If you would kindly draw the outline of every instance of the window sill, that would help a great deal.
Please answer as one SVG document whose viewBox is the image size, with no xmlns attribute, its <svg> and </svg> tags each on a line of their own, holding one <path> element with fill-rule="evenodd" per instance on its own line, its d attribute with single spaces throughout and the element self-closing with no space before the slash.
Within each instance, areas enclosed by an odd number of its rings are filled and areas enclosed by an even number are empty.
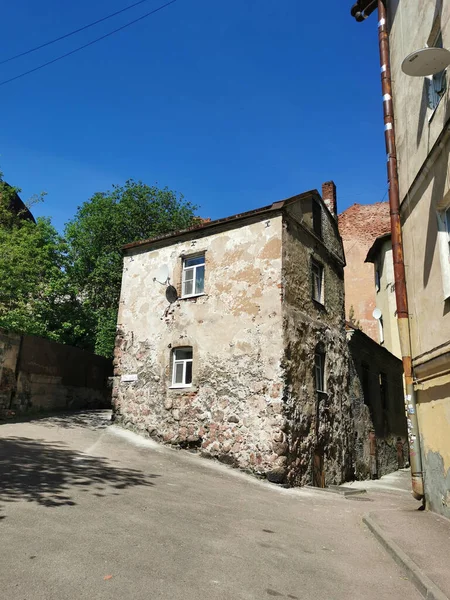
<svg viewBox="0 0 450 600">
<path fill-rule="evenodd" d="M 186 300 L 195 299 L 203 296 L 207 296 L 208 295 L 204 292 L 201 292 L 203 293 L 188 295 L 182 296 L 177 300 Z"/>
<path fill-rule="evenodd" d="M 313 298 L 312 298 L 314 305 L 318 308 L 324 311 L 326 310 L 324 303 L 321 302 Z"/>
<path fill-rule="evenodd" d="M 179 384 L 180 385 L 171 385 L 169 388 L 169 389 L 174 390 L 179 390 L 192 389 L 192 384 L 183 385 Z"/>
</svg>

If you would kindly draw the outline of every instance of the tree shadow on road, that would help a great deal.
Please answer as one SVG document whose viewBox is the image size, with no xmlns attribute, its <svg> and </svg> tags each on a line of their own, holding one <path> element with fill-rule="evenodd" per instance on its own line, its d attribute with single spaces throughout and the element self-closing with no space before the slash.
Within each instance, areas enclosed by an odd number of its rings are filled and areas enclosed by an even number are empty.
<svg viewBox="0 0 450 600">
<path fill-rule="evenodd" d="M 69 411 L 52 412 L 52 413 L 17 416 L 9 419 L 5 423 L 16 423 L 23 422 L 34 423 L 44 427 L 54 429 L 55 427 L 66 429 L 72 429 L 81 427 L 86 428 L 104 429 L 112 425 L 111 418 L 111 410 L 107 409 L 99 409 L 95 410 Z"/>
<path fill-rule="evenodd" d="M 18 437 L 0 438 L 0 502 L 29 501 L 47 507 L 72 506 L 76 504 L 70 493 L 86 492 L 101 497 L 120 493 L 121 490 L 137 486 L 154 486 L 151 480 L 159 476 L 152 474 L 146 474 L 139 470 L 119 467 L 104 458 L 89 455 L 69 449 L 62 443 Z"/>
</svg>

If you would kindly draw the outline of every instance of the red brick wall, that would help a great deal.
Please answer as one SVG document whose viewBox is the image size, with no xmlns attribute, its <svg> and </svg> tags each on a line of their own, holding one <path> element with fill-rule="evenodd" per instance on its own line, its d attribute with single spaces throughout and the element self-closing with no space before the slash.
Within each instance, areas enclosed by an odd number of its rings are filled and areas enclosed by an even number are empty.
<svg viewBox="0 0 450 600">
<path fill-rule="evenodd" d="M 377 237 L 390 231 L 389 204 L 385 202 L 373 204 L 365 205 L 355 204 L 339 215 L 338 220 L 340 233 L 342 237 L 347 265 L 345 269 L 345 307 L 347 320 L 352 306 L 354 310 L 354 319 L 359 322 L 364 332 L 377 342 L 379 342 L 377 321 L 371 316 L 375 306 L 374 264 L 364 262 L 368 251 Z"/>
</svg>

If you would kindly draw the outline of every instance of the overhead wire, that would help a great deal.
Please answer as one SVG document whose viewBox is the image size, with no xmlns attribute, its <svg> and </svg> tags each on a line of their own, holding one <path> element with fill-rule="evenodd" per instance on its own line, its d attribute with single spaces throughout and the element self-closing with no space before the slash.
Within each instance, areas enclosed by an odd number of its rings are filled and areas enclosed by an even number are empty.
<svg viewBox="0 0 450 600">
<path fill-rule="evenodd" d="M 57 62 L 82 50 L 125 29 L 130 26 L 162 10 L 178 0 L 170 0 L 170 1 L 147 13 L 93 40 L 68 52 L 42 64 L 34 68 L 24 72 L 18 75 L 2 81 L 0 81 L 0 86 L 5 85 L 48 66 Z"/>
<path fill-rule="evenodd" d="M 105 16 L 99 19 L 63 35 L 48 41 L 38 46 L 29 49 L 25 51 L 0 61 L 0 65 L 7 63 L 34 52 L 69 37 L 94 26 L 111 18 L 129 10 L 149 0 L 140 0 L 115 12 Z"/>
</svg>

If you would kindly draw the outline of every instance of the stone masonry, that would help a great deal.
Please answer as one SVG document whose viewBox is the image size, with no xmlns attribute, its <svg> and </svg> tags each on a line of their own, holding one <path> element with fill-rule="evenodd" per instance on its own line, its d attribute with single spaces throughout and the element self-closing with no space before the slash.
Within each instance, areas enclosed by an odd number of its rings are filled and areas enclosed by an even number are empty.
<svg viewBox="0 0 450 600">
<path fill-rule="evenodd" d="M 277 481 L 298 484 L 312 483 L 315 478 L 327 483 L 339 483 L 345 480 L 350 469 L 348 461 L 352 427 L 348 394 L 348 366 L 344 319 L 343 251 L 335 215 L 331 214 L 315 190 L 258 210 L 198 226 L 193 229 L 126 246 L 116 348 L 113 399 L 114 418 L 121 424 L 169 444 L 197 448 L 204 454 Z M 183 260 L 202 255 L 205 262 L 204 291 L 188 298 L 182 295 Z M 184 387 L 173 386 L 175 352 L 181 348 L 190 349 L 192 360 L 192 381 Z M 321 265 L 323 299 L 319 302 L 312 298 L 312 264 Z M 326 391 L 316 392 L 315 355 L 319 350 L 324 358 L 324 376 Z M 167 271 L 177 297 L 170 297 L 166 284 L 158 282 L 157 275 Z"/>
</svg>

